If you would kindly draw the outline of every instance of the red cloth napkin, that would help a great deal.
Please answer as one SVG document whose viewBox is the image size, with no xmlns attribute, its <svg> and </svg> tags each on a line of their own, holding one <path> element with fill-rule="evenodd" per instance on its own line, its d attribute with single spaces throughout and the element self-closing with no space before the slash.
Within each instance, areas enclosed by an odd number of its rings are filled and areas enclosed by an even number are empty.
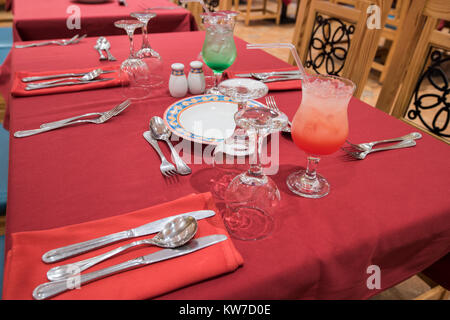
<svg viewBox="0 0 450 320">
<path fill-rule="evenodd" d="M 228 236 L 227 240 L 181 257 L 171 259 L 113 275 L 103 279 L 82 285 L 79 289 L 69 290 L 51 299 L 84 299 L 88 300 L 115 299 L 149 299 L 191 284 L 235 270 L 243 263 L 243 259 L 231 241 L 210 193 L 190 195 L 173 201 L 125 214 L 94 221 L 47 230 L 16 233 L 12 234 L 12 245 L 7 255 L 4 274 L 3 299 L 32 299 L 32 293 L 35 287 L 42 283 L 47 282 L 46 273 L 52 267 L 77 261 L 97 255 L 138 239 L 132 239 L 120 242 L 65 260 L 51 264 L 44 264 L 41 259 L 42 254 L 49 250 L 136 227 L 165 217 L 196 210 L 214 210 L 217 215 L 198 221 L 198 230 L 195 238 L 216 234 L 224 234 Z M 155 246 L 138 246 L 82 272 L 85 273 L 103 268 L 161 250 Z M 141 237 L 148 238 L 155 235 Z"/>
<path fill-rule="evenodd" d="M 272 82 L 266 83 L 270 91 L 294 90 L 301 90 L 301 80 L 287 80 L 283 81 Z M 288 68 L 269 69 L 265 69 L 255 70 L 256 69 L 249 70 L 231 71 L 227 71 L 224 73 L 226 78 L 235 78 L 236 74 L 259 73 L 277 71 L 286 71 L 299 70 L 295 67 L 290 67 Z"/>
<path fill-rule="evenodd" d="M 11 90 L 11 94 L 14 96 L 31 96 L 51 94 L 69 92 L 73 92 L 119 86 L 121 85 L 121 80 L 119 74 L 120 65 L 116 65 L 112 66 L 108 66 L 100 68 L 104 71 L 117 70 L 117 72 L 102 74 L 96 79 L 114 78 L 113 80 L 96 82 L 80 85 L 75 85 L 61 86 L 43 89 L 27 91 L 25 89 L 28 83 L 22 82 L 21 79 L 25 77 L 53 75 L 61 73 L 84 73 L 89 72 L 95 69 L 95 67 L 80 69 L 61 70 L 41 72 L 31 72 L 21 71 L 17 72 L 16 71 Z M 37 81 L 30 83 L 35 83 L 51 81 L 56 79 L 51 79 L 47 80 Z M 126 77 L 124 81 L 127 81 Z"/>
</svg>

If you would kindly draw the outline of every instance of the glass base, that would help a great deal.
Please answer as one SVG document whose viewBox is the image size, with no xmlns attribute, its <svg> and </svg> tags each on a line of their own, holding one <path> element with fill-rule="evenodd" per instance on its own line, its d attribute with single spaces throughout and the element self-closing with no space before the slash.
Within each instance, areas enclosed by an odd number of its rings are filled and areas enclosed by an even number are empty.
<svg viewBox="0 0 450 320">
<path fill-rule="evenodd" d="M 287 179 L 287 185 L 290 190 L 294 193 L 300 196 L 310 198 L 320 198 L 326 196 L 330 190 L 330 186 L 326 179 L 320 175 L 316 174 L 316 179 L 311 179 L 305 175 L 306 170 L 301 170 L 290 175 Z"/>
<path fill-rule="evenodd" d="M 221 94 L 217 87 L 212 87 L 206 90 L 206 94 L 210 94 L 221 95 Z"/>
</svg>

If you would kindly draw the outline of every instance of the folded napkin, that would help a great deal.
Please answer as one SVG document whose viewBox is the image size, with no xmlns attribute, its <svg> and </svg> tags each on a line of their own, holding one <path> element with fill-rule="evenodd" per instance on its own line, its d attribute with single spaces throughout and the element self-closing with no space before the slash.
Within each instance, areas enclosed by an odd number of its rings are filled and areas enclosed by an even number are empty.
<svg viewBox="0 0 450 320">
<path fill-rule="evenodd" d="M 99 220 L 47 230 L 16 233 L 12 234 L 12 245 L 7 255 L 4 273 L 3 299 L 32 299 L 32 291 L 41 283 L 47 282 L 46 273 L 50 268 L 96 256 L 137 239 L 154 237 L 151 235 L 119 242 L 56 263 L 46 264 L 41 260 L 41 255 L 49 250 L 136 227 L 165 217 L 196 210 L 214 210 L 217 215 L 198 221 L 198 230 L 195 238 L 216 234 L 224 234 L 228 236 L 227 240 L 189 254 L 113 275 L 93 282 L 81 285 L 79 289 L 70 290 L 53 297 L 51 299 L 81 299 L 85 300 L 120 299 L 149 299 L 191 284 L 229 272 L 233 271 L 243 264 L 243 259 L 231 241 L 210 193 L 190 195 L 173 201 L 128 213 Z M 136 246 L 83 272 L 90 272 L 161 250 L 155 246 Z"/>
<path fill-rule="evenodd" d="M 285 80 L 283 81 L 270 82 L 266 83 L 270 91 L 294 90 L 301 90 L 301 80 Z M 256 70 L 254 69 L 250 70 L 228 71 L 224 72 L 225 78 L 239 78 L 234 75 L 238 74 L 261 73 L 265 72 L 282 71 L 286 71 L 299 70 L 295 67 L 286 67 L 288 68 L 268 69 L 264 69 Z"/>
<path fill-rule="evenodd" d="M 113 80 L 96 82 L 89 83 L 89 84 L 61 86 L 28 91 L 24 89 L 28 84 L 58 80 L 57 78 L 26 83 L 21 81 L 21 78 L 35 76 L 44 76 L 57 74 L 76 73 L 86 73 L 95 69 L 95 67 L 80 69 L 61 70 L 40 72 L 30 72 L 22 71 L 16 72 L 14 78 L 12 86 L 11 93 L 14 96 L 31 96 L 51 94 L 70 92 L 74 92 L 120 86 L 121 84 L 121 80 L 119 74 L 120 65 L 116 65 L 112 66 L 107 66 L 100 68 L 104 71 L 117 70 L 117 72 L 102 74 L 95 79 L 113 78 Z M 123 78 L 126 83 L 128 78 Z"/>
</svg>

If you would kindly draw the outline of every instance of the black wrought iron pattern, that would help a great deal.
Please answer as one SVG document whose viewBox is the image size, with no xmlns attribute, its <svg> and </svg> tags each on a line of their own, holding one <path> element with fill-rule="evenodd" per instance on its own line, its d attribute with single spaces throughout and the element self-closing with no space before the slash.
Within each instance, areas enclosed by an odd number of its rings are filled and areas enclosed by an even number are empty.
<svg viewBox="0 0 450 320">
<path fill-rule="evenodd" d="M 219 0 L 205 0 L 204 2 L 208 9 L 212 12 L 216 11 L 215 10 L 219 5 Z"/>
<path fill-rule="evenodd" d="M 204 0 L 204 2 L 206 6 L 210 12 L 215 12 L 217 7 L 219 6 L 219 0 Z M 180 3 L 181 6 L 185 8 L 187 8 L 187 2 L 185 3 Z"/>
<path fill-rule="evenodd" d="M 350 46 L 351 36 L 355 31 L 354 25 L 348 25 L 339 19 L 331 17 L 332 18 L 325 18 L 321 15 L 317 13 L 309 45 L 308 55 L 304 65 L 308 68 L 312 68 L 317 73 L 323 73 L 324 67 L 326 74 L 333 75 L 339 75 L 344 66 Z"/>
<path fill-rule="evenodd" d="M 450 69 L 450 56 L 447 52 L 440 50 L 430 50 L 430 64 L 420 76 L 413 94 L 413 108 L 407 112 L 407 117 L 412 120 L 419 119 L 422 125 L 426 127 L 431 132 L 439 136 L 446 137 L 450 137 L 449 131 L 446 133 L 450 120 L 450 92 L 448 72 Z M 422 114 L 426 112 L 428 116 L 426 117 Z M 434 117 L 430 116 L 434 113 Z M 432 119 L 430 124 L 430 117 Z"/>
</svg>

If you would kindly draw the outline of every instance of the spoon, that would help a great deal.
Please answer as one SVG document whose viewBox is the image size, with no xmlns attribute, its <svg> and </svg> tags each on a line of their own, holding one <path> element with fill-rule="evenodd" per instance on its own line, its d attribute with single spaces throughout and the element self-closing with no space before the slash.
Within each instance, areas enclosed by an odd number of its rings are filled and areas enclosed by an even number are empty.
<svg viewBox="0 0 450 320">
<path fill-rule="evenodd" d="M 63 82 L 69 80 L 89 81 L 93 80 L 99 76 L 103 73 L 103 69 L 96 69 L 87 73 L 81 77 L 69 77 L 51 81 L 36 83 L 30 83 L 26 86 L 29 87 L 37 87 L 49 85 L 51 84 Z"/>
<path fill-rule="evenodd" d="M 122 246 L 100 255 L 88 259 L 73 263 L 54 267 L 47 272 L 47 278 L 51 281 L 61 280 L 80 273 L 85 270 L 109 258 L 114 256 L 123 251 L 135 246 L 142 245 L 153 245 L 164 248 L 175 248 L 184 245 L 193 238 L 197 231 L 198 226 L 196 219 L 191 216 L 183 216 L 174 219 L 166 224 L 162 230 L 154 237 L 150 239 L 146 239 L 135 241 L 129 244 Z"/>
<path fill-rule="evenodd" d="M 109 41 L 104 37 L 100 37 L 99 40 L 101 39 L 100 45 L 100 49 L 102 49 L 106 51 L 108 56 L 108 60 L 111 61 L 116 61 L 116 59 L 111 53 L 109 50 L 111 47 L 111 45 Z"/>
<path fill-rule="evenodd" d="M 179 174 L 183 175 L 187 175 L 191 173 L 191 170 L 186 164 L 180 157 L 169 140 L 171 133 L 164 123 L 162 118 L 158 117 L 159 116 L 154 116 L 150 121 L 150 131 L 153 138 L 159 140 L 165 141 L 168 145 L 171 150 L 172 156 L 175 162 L 176 167 Z"/>
</svg>

